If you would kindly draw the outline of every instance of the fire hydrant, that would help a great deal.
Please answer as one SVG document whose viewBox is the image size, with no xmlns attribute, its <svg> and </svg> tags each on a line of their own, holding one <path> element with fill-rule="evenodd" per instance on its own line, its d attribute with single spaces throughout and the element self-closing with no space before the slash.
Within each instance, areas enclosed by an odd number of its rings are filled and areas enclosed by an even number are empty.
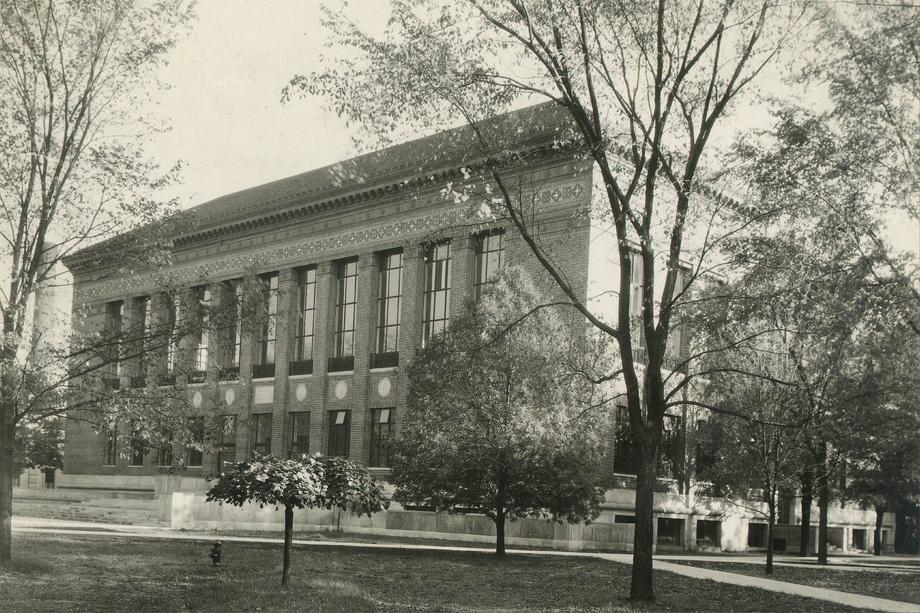
<svg viewBox="0 0 920 613">
<path fill-rule="evenodd" d="M 221 540 L 215 541 L 209 554 L 209 557 L 212 561 L 213 565 L 220 565 L 221 561 Z"/>
</svg>

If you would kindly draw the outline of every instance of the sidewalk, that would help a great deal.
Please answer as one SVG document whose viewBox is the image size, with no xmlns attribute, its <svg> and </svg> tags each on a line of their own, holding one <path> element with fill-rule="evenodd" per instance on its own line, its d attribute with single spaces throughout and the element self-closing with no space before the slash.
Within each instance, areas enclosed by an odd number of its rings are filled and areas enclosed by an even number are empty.
<svg viewBox="0 0 920 613">
<path fill-rule="evenodd" d="M 902 574 L 920 574 L 920 565 L 904 564 L 905 558 L 890 557 L 876 557 L 874 560 L 891 561 L 891 564 L 875 564 L 862 561 L 858 558 L 829 558 L 827 568 L 838 571 L 872 572 L 890 571 Z M 765 565 L 765 555 L 752 556 L 674 555 L 656 555 L 654 559 L 672 562 L 678 562 L 682 561 L 693 562 L 731 563 Z M 806 568 L 822 568 L 814 558 L 799 559 L 784 557 L 776 557 L 774 561 L 774 566 L 780 566 Z M 899 560 L 903 564 L 896 564 Z"/>
<path fill-rule="evenodd" d="M 851 607 L 898 613 L 917 613 L 920 608 L 915 604 L 785 582 L 764 578 L 689 566 L 666 561 L 670 559 L 681 559 L 689 561 L 701 561 L 717 559 L 711 556 L 656 556 L 655 569 L 700 579 L 817 599 Z M 173 531 L 165 528 L 145 527 L 19 517 L 13 516 L 13 531 L 19 533 L 51 533 L 96 536 L 208 541 L 218 538 L 211 534 Z M 292 540 L 293 545 L 316 547 L 351 547 L 371 549 L 390 549 L 493 552 L 493 548 L 483 548 L 397 543 L 366 543 L 301 540 Z M 509 554 L 545 555 L 596 558 L 627 565 L 632 563 L 632 554 L 508 549 Z M 243 542 L 281 544 L 279 537 L 240 537 L 221 534 L 220 539 L 225 542 Z M 739 561 L 734 559 L 718 558 L 718 561 Z M 752 558 L 740 558 L 754 563 Z"/>
</svg>

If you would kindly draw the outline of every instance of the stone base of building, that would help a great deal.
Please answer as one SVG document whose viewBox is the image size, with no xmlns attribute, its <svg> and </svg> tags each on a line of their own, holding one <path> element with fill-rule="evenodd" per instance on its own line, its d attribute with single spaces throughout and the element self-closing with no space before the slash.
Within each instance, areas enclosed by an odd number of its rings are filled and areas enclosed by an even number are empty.
<svg viewBox="0 0 920 613">
<path fill-rule="evenodd" d="M 22 486 L 14 490 L 14 514 L 167 527 L 188 530 L 236 530 L 281 532 L 284 514 L 272 507 L 260 508 L 256 503 L 237 507 L 205 501 L 208 484 L 203 478 L 171 474 L 153 476 L 69 475 L 57 473 L 54 490 L 43 486 L 35 475 L 19 479 Z M 742 508 L 724 501 L 668 491 L 655 494 L 655 528 L 656 552 L 688 551 L 709 552 L 758 552 L 766 549 L 766 521 L 755 504 Z M 495 542 L 494 522 L 479 514 L 449 514 L 406 508 L 394 503 L 388 510 L 367 518 L 337 511 L 317 510 L 295 510 L 295 530 L 301 532 L 340 531 L 357 534 L 391 536 L 477 543 L 486 546 Z M 549 548 L 573 551 L 632 551 L 634 530 L 634 491 L 613 488 L 607 492 L 600 516 L 590 524 L 571 524 L 540 519 L 522 519 L 505 525 L 508 546 Z M 867 553 L 873 550 L 875 512 L 837 504 L 832 510 L 828 536 L 831 554 Z M 795 524 L 778 524 L 773 534 L 776 552 L 798 553 L 802 527 Z M 894 516 L 885 516 L 883 552 L 893 551 Z M 818 529 L 812 525 L 808 552 L 814 553 Z"/>
</svg>

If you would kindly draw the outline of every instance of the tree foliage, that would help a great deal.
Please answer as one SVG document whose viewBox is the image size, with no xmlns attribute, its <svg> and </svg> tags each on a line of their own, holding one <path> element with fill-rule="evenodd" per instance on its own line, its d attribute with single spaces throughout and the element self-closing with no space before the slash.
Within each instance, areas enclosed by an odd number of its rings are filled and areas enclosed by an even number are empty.
<svg viewBox="0 0 920 613">
<path fill-rule="evenodd" d="M 576 0 L 569 2 L 535 2 L 515 0 L 469 0 L 462 2 L 399 0 L 393 2 L 387 30 L 381 35 L 368 34 L 342 14 L 331 12 L 326 23 L 334 42 L 356 52 L 324 69 L 294 78 L 284 95 L 322 95 L 338 113 L 371 129 L 375 134 L 400 137 L 404 126 L 435 128 L 463 121 L 476 131 L 476 122 L 524 101 L 548 101 L 570 120 L 558 139 L 579 152 L 600 178 L 595 213 L 606 222 L 612 239 L 607 256 L 621 265 L 607 296 L 630 296 L 631 269 L 642 269 L 640 309 L 626 301 L 588 303 L 578 292 L 550 246 L 541 240 L 539 216 L 520 194 L 527 193 L 527 181 L 509 171 L 519 161 L 525 168 L 527 161 L 479 132 L 480 146 L 469 154 L 477 192 L 483 192 L 491 215 L 516 229 L 568 301 L 619 350 L 621 365 L 617 372 L 625 390 L 631 431 L 639 457 L 632 598 L 652 600 L 653 497 L 656 467 L 666 411 L 681 402 L 665 395 L 674 381 L 664 363 L 673 325 L 695 281 L 715 266 L 710 259 L 723 233 L 734 230 L 720 223 L 718 194 L 704 187 L 722 174 L 712 153 L 725 117 L 759 74 L 810 20 L 808 4 L 777 3 L 767 0 L 635 3 L 618 0 Z M 681 279 L 685 261 L 692 261 L 690 273 Z M 695 233 L 701 240 L 687 241 Z"/>
<path fill-rule="evenodd" d="M 447 512 L 470 511 L 483 513 L 497 524 L 497 553 L 504 554 L 504 522 L 532 516 L 574 522 L 596 518 L 602 499 L 600 430 L 604 413 L 591 384 L 575 364 L 584 358 L 574 352 L 585 350 L 584 329 L 551 308 L 542 308 L 535 292 L 518 268 L 501 273 L 495 285 L 451 322 L 451 327 L 421 352 L 410 367 L 406 418 L 395 446 L 392 478 L 397 487 L 395 499 L 403 503 L 420 504 Z"/>
<path fill-rule="evenodd" d="M 225 502 L 240 507 L 248 503 L 259 504 L 260 508 L 266 505 L 283 506 L 285 512 L 284 560 L 281 585 L 288 585 L 290 569 L 290 549 L 293 525 L 293 509 L 314 508 L 339 509 L 361 515 L 371 515 L 386 508 L 388 504 L 381 485 L 362 467 L 347 458 L 316 455 L 296 460 L 254 455 L 250 460 L 232 464 L 215 478 L 216 482 L 207 493 L 207 501 Z"/>
<path fill-rule="evenodd" d="M 125 248 L 120 264 L 127 269 L 141 262 L 162 261 L 168 228 L 160 223 L 171 205 L 160 203 L 150 195 L 174 177 L 176 169 L 159 169 L 143 155 L 144 134 L 159 128 L 146 120 L 140 108 L 156 84 L 155 74 L 192 11 L 187 0 L 163 0 L 142 3 L 131 0 L 8 0 L 0 6 L 0 158 L 0 342 L 0 564 L 11 559 L 10 539 L 12 450 L 17 426 L 63 413 L 64 391 L 83 375 L 98 370 L 107 358 L 93 343 L 80 341 L 72 351 L 65 339 L 41 340 L 49 329 L 30 329 L 31 311 L 41 291 L 66 284 L 61 259 L 83 248 L 142 225 L 146 232 L 130 233 L 109 245 Z"/>
</svg>

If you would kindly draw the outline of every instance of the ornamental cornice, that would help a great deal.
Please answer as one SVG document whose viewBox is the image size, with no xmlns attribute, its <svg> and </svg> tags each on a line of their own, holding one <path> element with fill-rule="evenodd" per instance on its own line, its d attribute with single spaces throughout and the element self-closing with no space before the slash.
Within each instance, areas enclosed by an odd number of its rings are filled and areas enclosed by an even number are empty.
<svg viewBox="0 0 920 613">
<path fill-rule="evenodd" d="M 133 294 L 152 293 L 159 288 L 194 285 L 252 274 L 277 267 L 294 266 L 315 262 L 320 254 L 325 261 L 355 253 L 356 249 L 365 251 L 384 246 L 392 246 L 395 239 L 430 237 L 435 232 L 463 224 L 471 227 L 469 231 L 476 231 L 476 225 L 490 226 L 491 220 L 478 217 L 468 202 L 463 206 L 436 213 L 414 217 L 354 230 L 330 233 L 310 240 L 302 240 L 276 247 L 259 249 L 188 264 L 180 264 L 157 271 L 146 271 L 118 277 L 78 284 L 75 290 L 76 298 L 85 301 L 125 297 Z M 552 206 L 577 199 L 586 189 L 581 183 L 573 182 L 537 192 L 535 202 L 547 206 L 548 211 Z"/>
</svg>

